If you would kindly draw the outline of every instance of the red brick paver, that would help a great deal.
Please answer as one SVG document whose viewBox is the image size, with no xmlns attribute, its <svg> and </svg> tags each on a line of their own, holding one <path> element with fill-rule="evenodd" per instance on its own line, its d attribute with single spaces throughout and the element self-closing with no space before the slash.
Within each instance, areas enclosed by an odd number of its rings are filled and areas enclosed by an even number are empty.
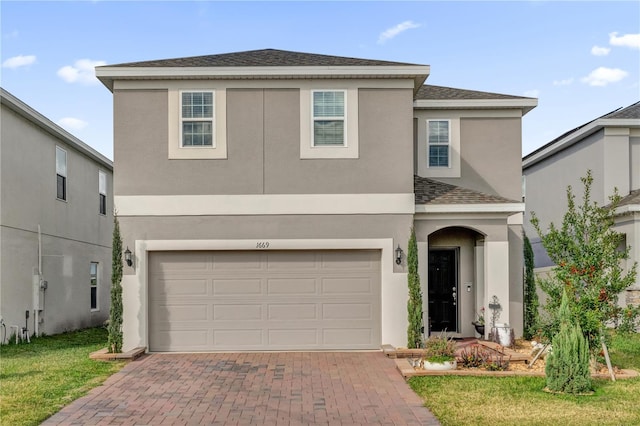
<svg viewBox="0 0 640 426">
<path fill-rule="evenodd" d="M 226 353 L 190 354 L 153 354 L 131 363 L 107 380 L 104 385 L 94 389 L 86 396 L 77 400 L 43 423 L 45 425 L 106 425 L 110 424 L 131 425 L 316 425 L 439 425 L 438 421 L 423 405 L 421 400 L 409 387 L 396 369 L 394 362 L 379 352 L 321 352 L 297 353 Z"/>
</svg>

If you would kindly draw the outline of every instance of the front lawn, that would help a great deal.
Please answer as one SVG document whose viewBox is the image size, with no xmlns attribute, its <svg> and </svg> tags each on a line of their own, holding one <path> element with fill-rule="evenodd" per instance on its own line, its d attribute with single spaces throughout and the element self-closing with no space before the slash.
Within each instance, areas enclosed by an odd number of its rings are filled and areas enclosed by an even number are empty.
<svg viewBox="0 0 640 426">
<path fill-rule="evenodd" d="M 12 344 L 0 346 L 0 423 L 4 425 L 37 425 L 69 403 L 85 394 L 91 389 L 99 385 L 108 377 L 122 368 L 124 362 L 101 362 L 88 359 L 89 354 L 105 346 L 107 339 L 107 334 L 105 328 L 96 328 L 50 336 L 36 338 L 29 344 Z"/>
<path fill-rule="evenodd" d="M 411 377 L 409 384 L 443 425 L 553 425 L 557 424 L 572 425 L 607 425 L 640 424 L 640 406 L 637 399 L 640 394 L 640 378 L 620 380 L 614 383 L 606 380 L 598 380 L 594 382 L 595 394 L 591 396 L 574 396 L 549 394 L 542 391 L 546 384 L 545 378 L 533 377 L 498 377 L 434 376 Z M 640 370 L 640 333 L 630 336 L 614 336 L 610 348 L 612 360 L 619 367 Z"/>
</svg>

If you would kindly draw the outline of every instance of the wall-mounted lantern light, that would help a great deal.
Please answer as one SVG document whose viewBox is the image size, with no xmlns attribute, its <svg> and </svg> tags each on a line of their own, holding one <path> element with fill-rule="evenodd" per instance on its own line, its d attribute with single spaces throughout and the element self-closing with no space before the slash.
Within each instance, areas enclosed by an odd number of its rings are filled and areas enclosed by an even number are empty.
<svg viewBox="0 0 640 426">
<path fill-rule="evenodd" d="M 132 258 L 132 254 L 127 245 L 127 247 L 124 253 L 124 257 L 126 264 L 130 267 L 132 266 L 133 262 Z"/>
<path fill-rule="evenodd" d="M 400 265 L 402 262 L 402 258 L 403 252 L 399 245 L 398 246 L 395 250 L 395 254 L 396 254 L 395 260 L 396 264 Z"/>
</svg>

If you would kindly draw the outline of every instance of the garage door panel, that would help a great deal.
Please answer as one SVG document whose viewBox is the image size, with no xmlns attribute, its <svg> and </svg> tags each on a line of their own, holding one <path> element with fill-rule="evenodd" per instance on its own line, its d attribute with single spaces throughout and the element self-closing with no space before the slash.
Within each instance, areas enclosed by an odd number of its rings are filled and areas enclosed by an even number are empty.
<svg viewBox="0 0 640 426">
<path fill-rule="evenodd" d="M 316 304 L 290 304 L 268 304 L 268 320 L 297 320 L 295 321 L 304 320 L 318 320 L 317 308 Z"/>
<path fill-rule="evenodd" d="M 230 304 L 226 305 L 218 304 L 213 304 L 213 320 L 215 321 L 260 320 L 263 318 L 263 308 L 262 304 Z"/>
<path fill-rule="evenodd" d="M 220 330 L 214 330 L 213 335 L 213 345 L 218 346 L 222 349 L 226 349 L 238 347 L 239 348 L 253 346 L 263 346 L 263 334 L 262 330 L 248 330 L 226 329 L 222 329 Z"/>
<path fill-rule="evenodd" d="M 380 344 L 380 251 L 342 251 L 202 252 L 150 253 L 149 288 L 149 345 L 151 351 L 271 350 L 320 349 L 378 349 Z M 189 254 L 196 256 L 194 269 L 187 269 Z M 209 259 L 205 268 L 201 263 L 201 259 Z"/>
<path fill-rule="evenodd" d="M 237 279 L 213 279 L 213 294 L 221 296 L 236 296 L 259 295 L 262 293 L 262 284 L 261 279 L 257 278 L 251 279 L 235 278 Z"/>
<path fill-rule="evenodd" d="M 219 271 L 231 270 L 235 271 L 242 270 L 240 271 L 249 270 L 260 270 L 264 268 L 263 263 L 263 257 L 261 252 L 216 252 L 212 257 L 212 261 L 213 269 Z"/>
<path fill-rule="evenodd" d="M 353 320 L 373 320 L 372 308 L 371 304 L 359 304 L 351 303 L 347 304 L 343 303 L 338 303 L 336 304 L 323 304 L 322 309 L 322 319 L 331 320 L 342 320 L 346 319 Z"/>
<path fill-rule="evenodd" d="M 318 329 L 305 328 L 307 329 L 297 329 L 293 330 L 289 329 L 270 329 L 268 332 L 268 343 L 274 346 L 297 347 L 314 347 L 319 345 L 318 333 Z"/>
<path fill-rule="evenodd" d="M 208 294 L 208 279 L 170 279 L 168 280 L 158 280 L 153 284 L 157 286 L 155 295 L 156 294 L 161 297 L 172 296 L 200 296 Z"/>
<path fill-rule="evenodd" d="M 336 294 L 344 295 L 349 294 L 374 294 L 375 290 L 374 285 L 371 278 L 356 277 L 358 278 L 324 278 L 321 283 L 322 293 L 327 295 Z"/>
<path fill-rule="evenodd" d="M 267 295 L 288 295 L 292 296 L 299 295 L 313 295 L 317 293 L 317 286 L 316 279 L 310 278 L 276 278 L 267 280 Z"/>
</svg>

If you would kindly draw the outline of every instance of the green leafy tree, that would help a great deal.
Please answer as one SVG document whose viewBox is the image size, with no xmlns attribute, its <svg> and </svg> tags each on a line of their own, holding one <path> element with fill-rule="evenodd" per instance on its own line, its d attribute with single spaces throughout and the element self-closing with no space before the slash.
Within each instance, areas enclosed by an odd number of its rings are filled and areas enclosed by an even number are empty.
<svg viewBox="0 0 640 426">
<path fill-rule="evenodd" d="M 552 351 L 548 356 L 545 369 L 547 380 L 547 387 L 550 391 L 576 394 L 583 394 L 591 391 L 591 378 L 589 368 L 589 346 L 579 324 L 575 322 L 569 307 L 569 301 L 566 290 L 563 290 L 562 300 L 559 308 L 560 330 L 558 334 L 554 336 L 552 343 Z"/>
<path fill-rule="evenodd" d="M 524 256 L 525 270 L 524 301 L 524 339 L 531 339 L 536 335 L 539 322 L 538 312 L 539 308 L 539 301 L 536 289 L 534 274 L 534 255 L 532 247 L 528 237 L 524 234 Z"/>
<path fill-rule="evenodd" d="M 417 348 L 421 347 L 422 339 L 422 293 L 420 284 L 420 280 L 418 272 L 418 253 L 416 237 L 414 228 L 412 228 L 410 238 L 408 244 L 407 256 L 408 272 L 408 281 L 409 297 L 407 307 L 409 324 L 407 334 L 408 348 Z"/>
<path fill-rule="evenodd" d="M 614 222 L 614 212 L 621 198 L 616 191 L 607 206 L 600 206 L 591 200 L 592 175 L 590 171 L 581 180 L 584 186 L 584 196 L 581 204 L 577 205 L 571 187 L 567 188 L 567 209 L 560 229 L 551 223 L 546 233 L 542 231 L 538 217 L 533 212 L 531 222 L 540 236 L 548 255 L 555 264 L 550 278 L 539 281 L 540 287 L 548 296 L 545 308 L 548 314 L 544 328 L 546 337 L 551 338 L 558 332 L 560 324 L 559 311 L 563 291 L 567 291 L 569 308 L 588 340 L 590 348 L 595 351 L 602 338 L 608 337 L 603 331 L 606 325 L 616 323 L 621 313 L 618 303 L 618 294 L 635 282 L 637 263 L 624 274 L 622 265 L 629 256 L 629 247 L 619 249 L 624 237 L 612 229 Z"/>
<path fill-rule="evenodd" d="M 114 214 L 114 225 L 112 247 L 112 274 L 111 301 L 108 330 L 108 351 L 111 353 L 118 353 L 122 351 L 123 338 L 122 327 L 123 306 L 122 299 L 122 289 L 121 282 L 123 273 L 122 252 L 122 241 L 120 233 L 119 222 L 116 214 Z"/>
</svg>

